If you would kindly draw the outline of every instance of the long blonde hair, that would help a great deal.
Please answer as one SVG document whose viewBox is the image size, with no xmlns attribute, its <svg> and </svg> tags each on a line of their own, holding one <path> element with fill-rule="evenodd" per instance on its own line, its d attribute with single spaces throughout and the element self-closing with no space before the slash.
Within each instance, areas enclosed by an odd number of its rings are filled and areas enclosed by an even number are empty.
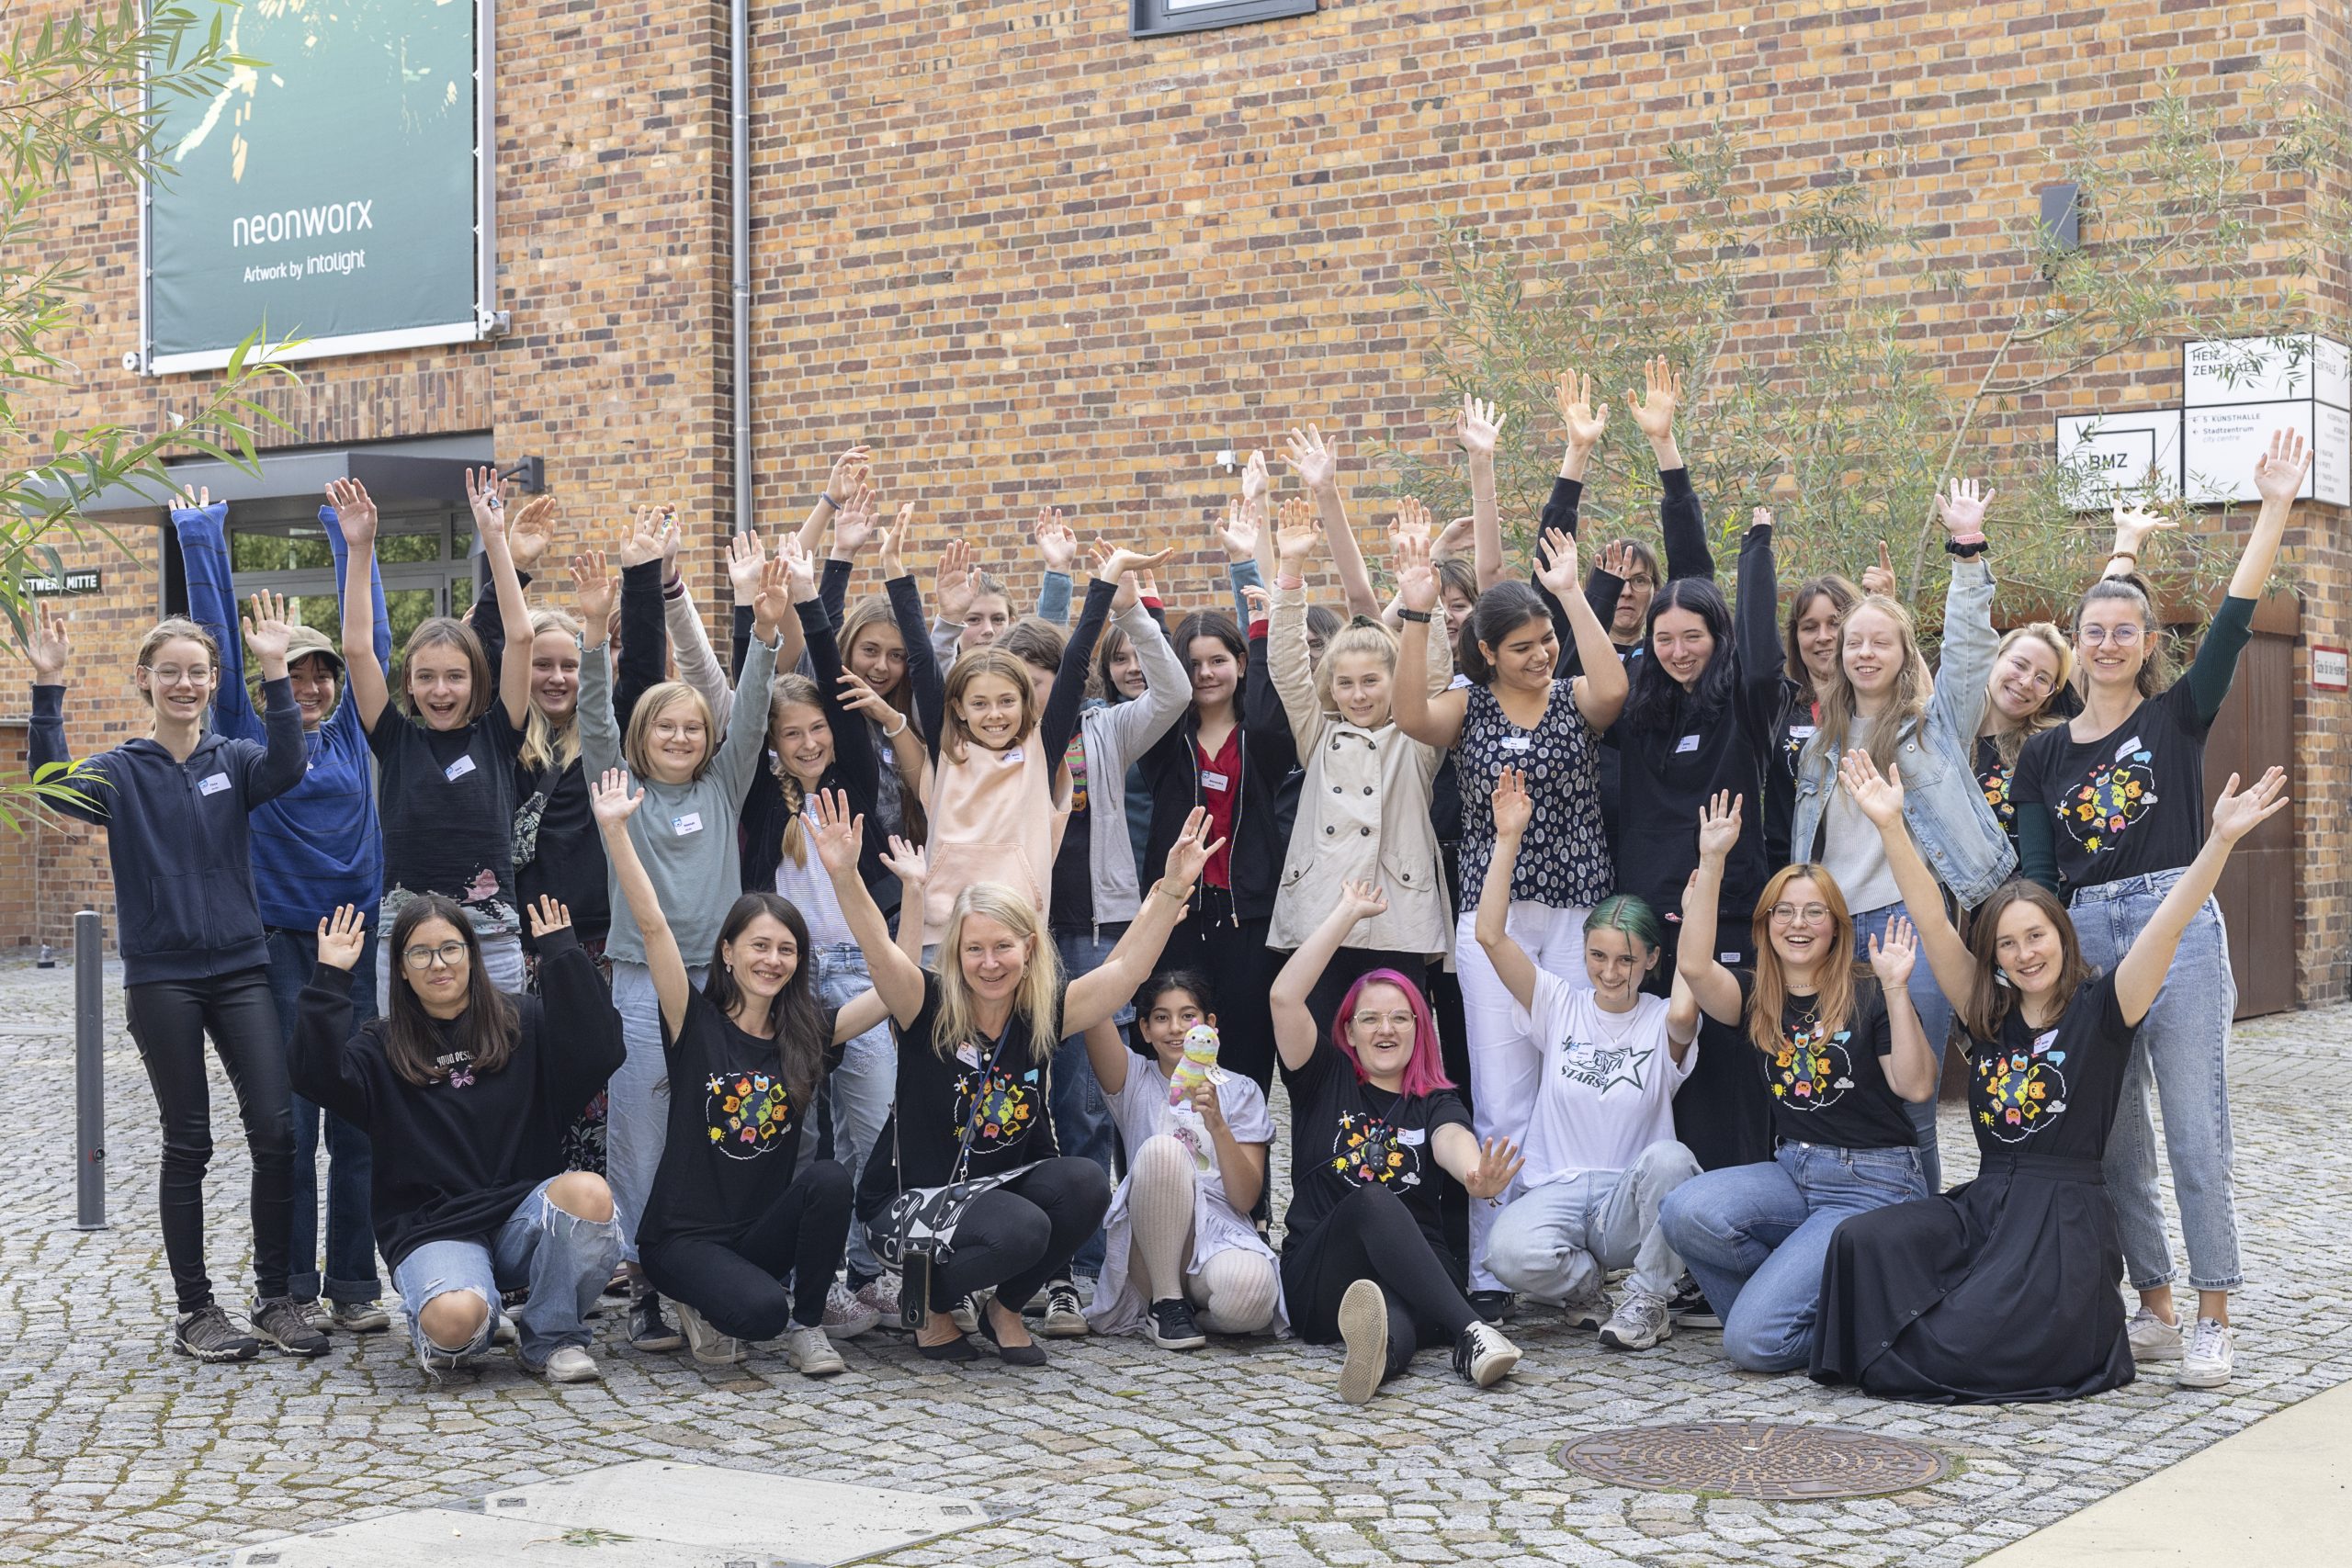
<svg viewBox="0 0 2352 1568">
<path fill-rule="evenodd" d="M 525 736 L 518 752 L 520 762 L 537 772 L 552 768 L 559 773 L 568 770 L 580 755 L 576 702 L 571 714 L 559 726 L 534 702 L 529 705 Z M 582 634 L 582 623 L 568 612 L 549 608 L 534 611 L 531 617 L 533 638 L 553 631 L 578 639 Z"/>
<path fill-rule="evenodd" d="M 2075 652 L 2064 631 L 2052 622 L 2041 621 L 2016 627 L 2006 635 L 1996 649 L 1993 674 L 1997 675 L 2002 660 L 2018 641 L 2030 637 L 2042 643 L 2056 657 L 2058 671 L 2052 688 L 2023 723 L 2011 721 L 1990 698 L 1989 686 L 1985 704 L 1995 728 L 1992 732 L 2003 767 L 2014 768 L 2024 743 L 2034 735 L 2066 721 L 2051 710 L 2059 691 L 2072 684 L 2075 673 Z"/>
<path fill-rule="evenodd" d="M 1755 957 L 1752 992 L 1747 1027 L 1751 1043 L 1771 1055 L 1782 1047 L 1781 1021 L 1790 993 L 1780 956 L 1770 944 L 1771 909 L 1795 880 L 1811 880 L 1820 891 L 1822 902 L 1830 913 L 1834 931 L 1815 978 L 1816 1020 L 1826 1037 L 1846 1027 L 1854 1010 L 1857 976 L 1867 972 L 1867 964 L 1839 958 L 1855 951 L 1855 926 L 1840 888 L 1826 869 L 1815 863 L 1802 863 L 1783 867 L 1770 879 L 1758 898 L 1750 926 Z"/>
<path fill-rule="evenodd" d="M 1884 775 L 1894 764 L 1897 750 L 1906 733 L 1914 731 L 1926 712 L 1932 692 L 1932 682 L 1918 647 L 1915 620 L 1905 606 L 1884 595 L 1868 594 L 1856 601 L 1841 617 L 1839 657 L 1823 690 L 1815 694 L 1819 708 L 1816 733 L 1805 747 L 1809 761 L 1826 757 L 1833 762 L 1856 742 L 1849 739 L 1860 725 L 1855 694 L 1843 665 L 1843 637 L 1856 616 L 1868 609 L 1889 616 L 1898 632 L 1905 662 L 1896 675 L 1892 700 L 1871 725 L 1867 749 L 1874 765 Z"/>
<path fill-rule="evenodd" d="M 808 840 L 803 817 L 807 789 L 792 773 L 778 750 L 771 764 L 771 772 L 778 782 L 786 814 L 780 844 L 782 855 L 797 868 L 807 866 Z M 769 732 L 772 739 L 781 714 L 788 706 L 806 705 L 825 713 L 815 681 L 796 671 L 783 671 L 773 676 L 770 691 Z M 836 757 L 845 738 L 834 736 Z M 849 737 L 850 743 L 863 743 L 863 736 Z"/>
<path fill-rule="evenodd" d="M 1370 652 L 1380 659 L 1393 683 L 1398 677 L 1399 641 L 1385 626 L 1366 618 L 1357 617 L 1327 639 L 1323 655 L 1317 664 L 1314 678 L 1318 706 L 1326 717 L 1339 717 L 1339 708 L 1332 694 L 1335 661 L 1343 655 Z"/>
<path fill-rule="evenodd" d="M 693 686 L 681 681 L 665 681 L 650 687 L 639 698 L 630 716 L 622 745 L 623 760 L 640 783 L 653 781 L 648 750 L 653 724 L 662 712 L 675 704 L 687 704 L 703 717 L 707 750 L 690 777 L 698 781 L 718 756 L 718 743 L 715 721 L 707 700 Z"/>
<path fill-rule="evenodd" d="M 1060 966 L 1056 944 L 1047 940 L 1035 909 L 1016 890 L 997 882 L 978 882 L 966 886 L 953 902 L 943 931 L 936 976 L 941 994 L 931 1043 L 935 1056 L 949 1060 L 957 1046 L 976 1041 L 979 1034 L 975 1000 L 964 978 L 959 952 L 964 925 L 968 916 L 980 915 L 1004 926 L 1027 944 L 1030 953 L 1012 1004 L 1015 1014 L 1026 1013 L 1030 1021 L 1029 1058 L 1034 1065 L 1049 1061 L 1057 1046 L 1056 1001 L 1061 987 Z"/>
</svg>

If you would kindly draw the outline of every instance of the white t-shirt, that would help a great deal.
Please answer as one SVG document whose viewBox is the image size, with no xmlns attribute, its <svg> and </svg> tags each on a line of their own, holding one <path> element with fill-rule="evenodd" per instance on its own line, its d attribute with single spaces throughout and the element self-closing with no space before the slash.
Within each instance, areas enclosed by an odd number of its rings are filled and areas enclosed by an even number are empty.
<svg viewBox="0 0 2352 1568">
<path fill-rule="evenodd" d="M 1645 1147 L 1674 1137 L 1671 1100 L 1697 1063 L 1695 1041 L 1677 1066 L 1668 1044 L 1667 999 L 1642 994 L 1631 1013 L 1608 1013 L 1598 1008 L 1593 990 L 1538 970 L 1532 1015 L 1514 1007 L 1513 1025 L 1532 1034 L 1543 1054 L 1543 1066 L 1527 1130 L 1522 1183 L 1532 1189 L 1589 1172 L 1630 1169 Z"/>
</svg>

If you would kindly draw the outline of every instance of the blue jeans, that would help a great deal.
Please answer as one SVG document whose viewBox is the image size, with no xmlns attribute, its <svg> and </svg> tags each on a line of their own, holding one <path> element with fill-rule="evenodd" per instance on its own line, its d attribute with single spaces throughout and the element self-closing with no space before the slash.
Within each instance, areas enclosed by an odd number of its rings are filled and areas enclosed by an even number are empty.
<svg viewBox="0 0 2352 1568">
<path fill-rule="evenodd" d="M 1823 1266 L 1834 1230 L 1849 1215 L 1928 1196 L 1917 1148 L 1845 1149 L 1783 1141 L 1771 1162 L 1722 1168 L 1694 1177 L 1668 1193 L 1659 1213 L 1659 1227 L 1724 1321 L 1724 1349 L 1734 1365 L 1758 1371 L 1786 1371 L 1808 1365 L 1819 1305 Z"/>
<path fill-rule="evenodd" d="M 2224 927 L 2217 901 L 2210 897 L 2186 927 L 2168 974 L 2132 1046 L 2104 1164 L 2131 1285 L 2151 1291 L 2176 1278 L 2158 1195 L 2154 1135 L 2147 1100 L 2152 1077 L 2163 1108 L 2165 1140 L 2188 1254 L 2190 1284 L 2199 1290 L 2233 1291 L 2244 1280 L 2233 1196 L 2233 1146 L 2225 1073 L 2236 998 Z M 2079 890 L 2073 896 L 2072 913 L 2082 956 L 2095 968 L 2112 971 L 2182 873 L 2172 870 Z"/>
<path fill-rule="evenodd" d="M 299 1094 L 291 1095 L 295 1151 L 291 1201 L 289 1292 L 300 1301 L 327 1300 L 345 1304 L 374 1303 L 381 1293 L 370 1214 L 371 1152 L 366 1132 L 336 1113 L 325 1111 Z M 270 928 L 266 931 L 267 981 L 289 1051 L 298 1014 L 300 994 L 316 970 L 316 931 Z M 350 981 L 354 1028 L 376 1017 L 378 933 L 371 922 Z M 324 1274 L 320 1272 L 317 1157 L 322 1118 L 328 1159 Z"/>
<path fill-rule="evenodd" d="M 636 1233 L 646 1206 L 666 1140 L 670 1089 L 658 997 L 646 964 L 615 958 L 611 962 L 611 999 L 621 1019 L 626 1059 L 607 1083 L 606 1176 L 614 1201 L 623 1259 L 637 1261 Z M 688 967 L 689 986 L 700 989 L 707 976 L 707 965 Z"/>
<path fill-rule="evenodd" d="M 887 1021 L 846 1043 L 841 1064 L 825 1080 L 820 1098 L 819 1122 L 831 1139 L 831 1154 L 850 1174 L 852 1191 L 889 1112 L 894 1099 L 897 1051 L 892 1025 Z M 827 1005 L 839 1007 L 872 987 L 870 974 L 863 953 L 855 944 L 829 944 L 815 948 L 819 992 Z M 865 1224 L 853 1217 L 845 1255 L 850 1270 L 861 1278 L 876 1278 L 886 1270 L 872 1254 Z M 801 1155 L 803 1169 L 820 1156 L 819 1137 L 803 1135 Z"/>
<path fill-rule="evenodd" d="M 1951 1006 L 1942 995 L 1922 951 L 1914 966 L 1906 987 L 1936 1063 L 1939 1087 L 1952 1011 Z M 1927 1101 L 1905 1104 L 1917 1136 L 1923 1175 L 1929 1195 L 1942 1191 L 1939 1151 L 1937 1134 L 1938 1098 L 1932 1094 Z M 1874 935 L 1883 939 L 1890 919 L 1908 913 L 1900 903 L 1854 914 L 1858 961 L 1868 962 L 1870 939 Z"/>
<path fill-rule="evenodd" d="M 1090 1159 L 1111 1177 L 1116 1143 L 1115 1129 L 1081 1034 L 1068 1035 L 1057 1047 L 1051 1067 L 1048 1110 L 1061 1154 Z M 1055 931 L 1054 936 L 1067 981 L 1091 974 L 1104 963 L 1127 928 L 1123 921 L 1080 931 Z M 1079 1247 L 1070 1264 L 1073 1274 L 1094 1278 L 1101 1275 L 1105 1255 L 1104 1234 L 1099 1226 Z M 1124 1031 L 1135 1019 L 1134 1007 L 1123 1006 L 1112 1021 Z"/>
<path fill-rule="evenodd" d="M 477 1358 L 488 1348 L 498 1322 L 502 1292 L 527 1286 L 529 1298 L 511 1314 L 517 1327 L 520 1353 L 526 1365 L 540 1368 L 558 1348 L 588 1344 L 591 1333 L 584 1322 L 612 1274 L 619 1251 L 616 1222 L 589 1220 L 562 1210 L 547 1196 L 552 1177 L 534 1189 L 509 1216 L 488 1247 L 476 1241 L 449 1239 L 424 1243 L 407 1255 L 392 1274 L 409 1319 L 414 1348 L 425 1371 L 434 1376 Z M 453 1348 L 433 1344 L 418 1325 L 422 1310 L 432 1298 L 452 1292 L 468 1292 L 481 1299 L 488 1310 L 482 1326 L 469 1344 Z"/>
</svg>

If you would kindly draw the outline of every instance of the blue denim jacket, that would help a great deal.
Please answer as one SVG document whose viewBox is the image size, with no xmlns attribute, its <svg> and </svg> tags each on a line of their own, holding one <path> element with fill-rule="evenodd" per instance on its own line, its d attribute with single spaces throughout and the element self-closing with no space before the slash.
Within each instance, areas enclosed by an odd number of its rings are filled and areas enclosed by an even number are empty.
<svg viewBox="0 0 2352 1568">
<path fill-rule="evenodd" d="M 1929 868 L 1965 908 L 1981 903 L 2015 872 L 2015 850 L 1984 798 L 1974 775 L 1974 739 L 1999 639 L 1989 620 L 1996 582 L 1982 556 L 1955 561 L 1947 595 L 1941 659 L 1929 704 L 1918 725 L 1900 743 L 1895 762 L 1905 789 L 1905 819 Z M 1837 758 L 1823 754 L 1817 743 L 1809 744 L 1800 759 L 1791 842 L 1792 858 L 1809 860 L 1825 815 L 1829 791 L 1838 788 Z"/>
</svg>

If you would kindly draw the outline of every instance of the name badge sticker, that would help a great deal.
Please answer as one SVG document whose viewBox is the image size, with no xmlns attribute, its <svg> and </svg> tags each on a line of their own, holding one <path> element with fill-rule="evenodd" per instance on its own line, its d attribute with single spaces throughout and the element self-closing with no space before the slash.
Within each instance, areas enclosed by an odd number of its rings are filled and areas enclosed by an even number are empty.
<svg viewBox="0 0 2352 1568">
<path fill-rule="evenodd" d="M 200 780 L 198 786 L 201 796 L 209 796 L 232 788 L 232 781 L 226 773 L 217 773 Z"/>
<path fill-rule="evenodd" d="M 1396 1135 L 1397 1141 L 1400 1145 L 1411 1146 L 1423 1145 L 1427 1139 L 1427 1130 L 1419 1128 L 1397 1129 Z"/>
<path fill-rule="evenodd" d="M 1022 747 L 1016 745 L 1008 749 L 1000 754 L 1001 764 L 1017 764 L 1024 761 L 1024 752 Z"/>
<path fill-rule="evenodd" d="M 2119 761 L 2131 753 L 2142 748 L 2142 739 L 2135 734 L 2121 744 L 2114 753 L 2113 760 Z"/>
<path fill-rule="evenodd" d="M 1513 751 L 1525 751 L 1530 750 L 1532 743 L 1530 738 L 1524 735 L 1505 735 L 1500 741 L 1502 749 Z"/>
<path fill-rule="evenodd" d="M 1701 738 L 1697 733 L 1681 737 L 1676 747 L 1676 753 L 1680 754 L 1695 752 L 1699 748 Z"/>
<path fill-rule="evenodd" d="M 968 1066 L 977 1067 L 979 1064 L 979 1058 L 977 1047 L 968 1042 L 957 1046 L 956 1054 L 957 1060 Z"/>
<path fill-rule="evenodd" d="M 1224 792 L 1229 788 L 1229 781 L 1227 775 L 1220 773 L 1204 770 L 1200 775 L 1201 784 L 1204 789 Z"/>
<path fill-rule="evenodd" d="M 703 829 L 703 821 L 698 812 L 689 812 L 673 818 L 672 825 L 674 836 L 685 836 L 700 832 Z"/>
<path fill-rule="evenodd" d="M 470 755 L 458 757 L 445 771 L 445 778 L 453 783 L 476 771 L 476 764 Z"/>
<path fill-rule="evenodd" d="M 1817 732 L 1817 727 L 1814 725 L 1791 725 L 1789 732 L 1792 739 L 1807 739 L 1813 738 Z"/>
</svg>

